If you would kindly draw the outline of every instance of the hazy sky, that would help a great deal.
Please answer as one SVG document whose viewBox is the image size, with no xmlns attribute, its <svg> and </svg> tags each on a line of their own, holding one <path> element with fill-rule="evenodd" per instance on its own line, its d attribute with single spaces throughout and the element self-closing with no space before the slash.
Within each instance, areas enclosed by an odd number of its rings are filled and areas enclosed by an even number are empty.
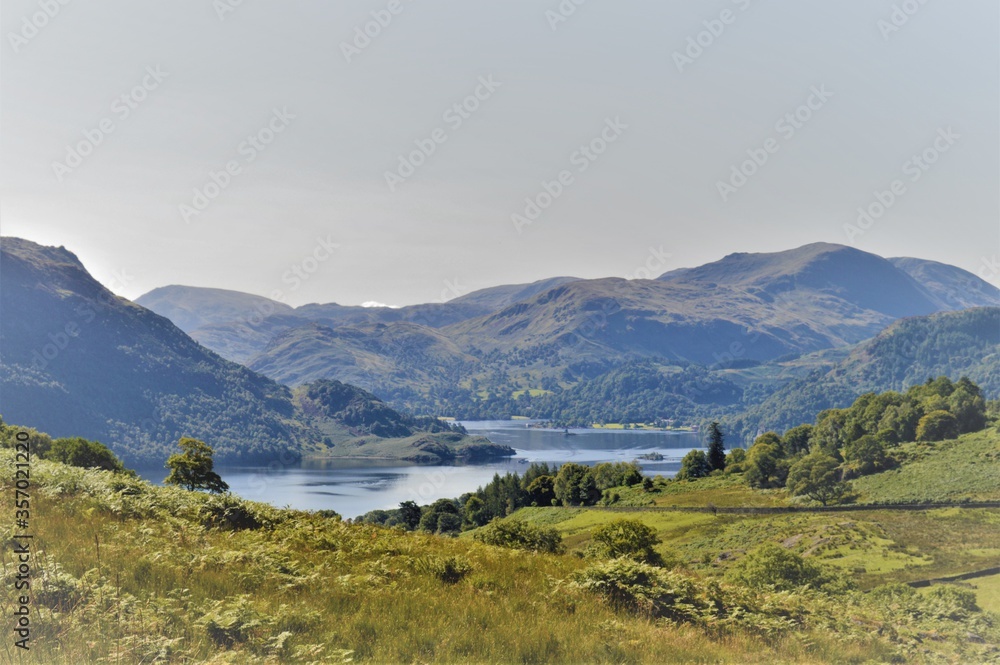
<svg viewBox="0 0 1000 665">
<path fill-rule="evenodd" d="M 477 288 L 556 276 L 643 276 L 712 260 L 735 251 L 774 251 L 816 241 L 839 242 L 887 256 L 919 256 L 959 265 L 1000 285 L 998 6 L 996 0 L 935 1 L 901 0 L 718 0 L 680 3 L 649 0 L 509 0 L 488 3 L 432 0 L 241 0 L 4 0 L 0 96 L 0 225 L 3 233 L 72 249 L 105 285 L 130 298 L 167 283 L 219 287 L 277 296 L 292 305 L 314 302 L 407 304 L 445 299 Z M 882 214 L 858 224 L 859 206 Z"/>
</svg>

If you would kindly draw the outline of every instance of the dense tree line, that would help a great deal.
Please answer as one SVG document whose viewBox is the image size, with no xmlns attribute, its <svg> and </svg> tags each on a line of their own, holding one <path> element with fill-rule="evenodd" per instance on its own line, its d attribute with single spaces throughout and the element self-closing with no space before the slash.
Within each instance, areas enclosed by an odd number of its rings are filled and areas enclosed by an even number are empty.
<svg viewBox="0 0 1000 665">
<path fill-rule="evenodd" d="M 747 483 L 756 488 L 788 487 L 793 495 L 805 496 L 825 504 L 843 497 L 845 480 L 886 470 L 895 464 L 891 451 L 901 443 L 917 441 L 936 442 L 983 429 L 987 422 L 987 404 L 979 387 L 966 377 L 954 382 L 943 376 L 909 388 L 906 392 L 867 393 L 859 397 L 847 408 L 825 410 L 818 415 L 814 425 L 801 425 L 788 430 L 782 436 L 772 431 L 758 436 L 740 466 Z"/>
<path fill-rule="evenodd" d="M 491 481 L 475 491 L 453 499 L 440 499 L 427 506 L 420 506 L 411 501 L 402 503 L 398 509 L 372 511 L 360 517 L 359 521 L 435 533 L 455 534 L 461 531 L 484 526 L 496 519 L 506 517 L 521 508 L 531 506 L 581 506 L 594 505 L 604 498 L 606 490 L 641 484 L 645 481 L 640 466 L 633 462 L 607 462 L 590 466 L 573 463 L 567 463 L 557 467 L 545 463 L 529 465 L 523 475 L 516 473 L 495 474 Z"/>
</svg>

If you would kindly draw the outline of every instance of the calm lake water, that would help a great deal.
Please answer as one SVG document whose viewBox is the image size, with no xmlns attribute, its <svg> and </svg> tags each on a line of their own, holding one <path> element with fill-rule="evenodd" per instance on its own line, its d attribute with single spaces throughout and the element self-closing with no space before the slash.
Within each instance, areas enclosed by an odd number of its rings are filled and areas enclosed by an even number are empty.
<svg viewBox="0 0 1000 665">
<path fill-rule="evenodd" d="M 355 517 L 372 510 L 394 508 L 402 501 L 411 500 L 424 505 L 440 498 L 451 498 L 474 490 L 490 481 L 495 473 L 522 472 L 532 462 L 597 464 L 606 461 L 631 461 L 645 453 L 657 452 L 665 456 L 663 461 L 639 461 L 647 475 L 673 476 L 679 468 L 681 458 L 693 448 L 704 447 L 700 435 L 688 433 L 641 431 L 570 429 L 568 436 L 561 430 L 545 430 L 525 427 L 527 421 L 478 421 L 463 423 L 470 433 L 487 436 L 492 441 L 508 445 L 517 451 L 517 457 L 495 462 L 471 465 L 402 465 L 398 462 L 373 460 L 304 460 L 296 465 L 279 467 L 216 467 L 217 471 L 235 494 L 247 499 L 300 509 L 333 509 L 345 517 Z M 166 472 L 159 469 L 138 470 L 144 478 L 160 484 Z"/>
</svg>

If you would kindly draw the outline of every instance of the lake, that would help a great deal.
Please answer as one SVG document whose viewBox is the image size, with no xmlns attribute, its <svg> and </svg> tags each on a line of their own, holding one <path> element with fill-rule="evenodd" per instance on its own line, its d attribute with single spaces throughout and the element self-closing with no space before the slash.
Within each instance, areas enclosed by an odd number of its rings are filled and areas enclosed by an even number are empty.
<svg viewBox="0 0 1000 665">
<path fill-rule="evenodd" d="M 331 509 L 345 517 L 355 517 L 372 510 L 394 508 L 402 501 L 412 500 L 420 504 L 428 504 L 439 498 L 452 498 L 474 490 L 490 481 L 495 473 L 523 472 L 531 462 L 594 464 L 607 461 L 632 461 L 642 454 L 656 452 L 665 456 L 662 461 L 639 461 L 647 475 L 673 476 L 679 468 L 681 458 L 693 448 L 704 447 L 700 434 L 656 431 L 571 429 L 568 435 L 562 431 L 526 427 L 531 421 L 477 421 L 463 423 L 470 433 L 485 436 L 497 443 L 507 444 L 517 451 L 517 457 L 488 463 L 463 465 L 405 465 L 395 461 L 363 460 L 305 460 L 291 466 L 251 467 L 216 466 L 216 470 L 236 494 L 246 499 L 306 510 Z M 160 484 L 167 473 L 162 469 L 140 470 L 140 476 Z"/>
</svg>

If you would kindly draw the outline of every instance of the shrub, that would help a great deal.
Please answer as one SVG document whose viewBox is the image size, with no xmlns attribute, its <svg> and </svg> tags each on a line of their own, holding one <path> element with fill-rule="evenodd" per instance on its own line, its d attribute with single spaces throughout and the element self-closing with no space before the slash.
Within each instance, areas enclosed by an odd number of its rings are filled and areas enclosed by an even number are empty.
<svg viewBox="0 0 1000 665">
<path fill-rule="evenodd" d="M 540 527 L 515 519 L 504 520 L 497 518 L 472 535 L 474 539 L 485 544 L 515 549 L 553 553 L 558 553 L 564 551 L 561 535 L 553 528 Z"/>
<path fill-rule="evenodd" d="M 801 556 L 774 543 L 766 543 L 746 555 L 726 572 L 726 579 L 732 583 L 759 590 L 770 588 L 789 591 L 805 586 L 815 589 L 836 590 L 845 584 L 815 562 Z"/>
<path fill-rule="evenodd" d="M 246 502 L 230 494 L 225 494 L 218 496 L 213 496 L 201 506 L 202 516 L 202 522 L 206 527 L 227 530 L 255 530 L 261 528 L 262 524 L 253 508 Z"/>
<path fill-rule="evenodd" d="M 126 471 L 124 465 L 110 449 L 99 442 L 76 437 L 74 438 L 62 438 L 52 441 L 51 446 L 44 457 L 49 460 L 83 468 L 95 468 L 122 473 Z"/>
<path fill-rule="evenodd" d="M 471 564 L 465 556 L 457 555 L 458 556 L 440 557 L 435 556 L 431 557 L 427 560 L 427 569 L 436 577 L 441 581 L 447 584 L 455 584 L 459 582 L 472 572 L 473 568 Z"/>
<path fill-rule="evenodd" d="M 661 542 L 655 530 L 639 521 L 632 519 L 616 519 L 594 529 L 592 533 L 593 544 L 591 554 L 607 558 L 627 557 L 653 565 L 662 565 L 664 562 L 661 556 L 652 548 Z"/>
<path fill-rule="evenodd" d="M 595 564 L 573 575 L 573 582 L 578 587 L 598 594 L 606 599 L 615 609 L 635 612 L 655 618 L 663 617 L 680 621 L 691 621 L 700 617 L 703 611 L 709 607 L 709 602 L 697 584 L 687 576 L 626 558 L 622 558 Z"/>
<path fill-rule="evenodd" d="M 975 593 L 971 590 L 962 588 L 949 584 L 933 585 L 926 595 L 928 608 L 933 616 L 955 620 L 963 620 L 971 613 L 981 611 L 977 605 Z"/>
</svg>

